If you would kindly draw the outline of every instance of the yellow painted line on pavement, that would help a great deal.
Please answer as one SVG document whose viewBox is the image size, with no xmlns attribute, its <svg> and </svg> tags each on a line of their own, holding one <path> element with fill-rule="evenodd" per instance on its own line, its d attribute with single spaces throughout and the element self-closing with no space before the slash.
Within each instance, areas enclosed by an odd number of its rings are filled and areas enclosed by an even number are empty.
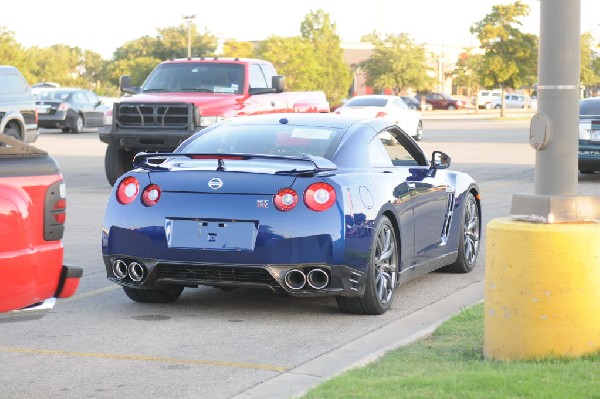
<svg viewBox="0 0 600 399">
<path fill-rule="evenodd" d="M 287 372 L 289 369 L 285 367 L 265 364 L 242 363 L 234 362 L 215 361 L 196 359 L 182 359 L 163 357 L 136 355 L 129 355 L 102 353 L 86 352 L 74 352 L 55 350 L 29 348 L 11 347 L 0 347 L 0 352 L 9 353 L 19 353 L 39 355 L 46 355 L 72 357 L 98 359 L 123 360 L 165 363 L 189 365 L 198 365 L 220 367 L 239 368 L 271 371 L 278 372 Z"/>
<path fill-rule="evenodd" d="M 97 295 L 117 289 L 122 287 L 119 285 L 115 284 L 110 286 L 80 294 L 75 295 L 70 298 L 61 299 L 60 302 L 67 302 L 71 301 L 85 298 Z"/>
</svg>

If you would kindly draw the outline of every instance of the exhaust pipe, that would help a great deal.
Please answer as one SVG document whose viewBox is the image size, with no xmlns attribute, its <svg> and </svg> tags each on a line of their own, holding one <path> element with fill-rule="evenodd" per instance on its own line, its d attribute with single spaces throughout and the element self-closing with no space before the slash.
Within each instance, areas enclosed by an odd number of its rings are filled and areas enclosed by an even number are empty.
<svg viewBox="0 0 600 399">
<path fill-rule="evenodd" d="M 302 270 L 298 269 L 291 269 L 286 273 L 285 278 L 285 282 L 288 287 L 293 290 L 300 290 L 305 286 L 306 282 L 306 276 Z"/>
<path fill-rule="evenodd" d="M 135 282 L 139 282 L 143 279 L 145 274 L 145 270 L 144 266 L 135 261 L 130 263 L 127 269 L 128 274 L 131 280 Z"/>
<path fill-rule="evenodd" d="M 325 270 L 319 268 L 315 268 L 310 271 L 307 276 L 307 281 L 311 288 L 319 290 L 327 287 L 329 283 L 329 276 Z"/>
<path fill-rule="evenodd" d="M 118 280 L 121 280 L 128 276 L 128 269 L 127 264 L 122 260 L 118 259 L 114 261 L 112 265 L 112 269 L 113 273 Z"/>
</svg>

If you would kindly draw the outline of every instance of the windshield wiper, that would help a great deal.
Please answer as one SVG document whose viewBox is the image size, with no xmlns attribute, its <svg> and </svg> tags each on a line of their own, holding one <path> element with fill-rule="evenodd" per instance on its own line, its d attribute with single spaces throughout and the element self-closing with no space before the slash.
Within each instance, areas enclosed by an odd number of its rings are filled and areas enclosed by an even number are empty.
<svg viewBox="0 0 600 399">
<path fill-rule="evenodd" d="M 148 89 L 143 89 L 143 92 L 165 92 L 170 91 L 165 88 L 152 88 Z"/>
<path fill-rule="evenodd" d="M 186 91 L 203 92 L 208 92 L 212 93 L 213 91 L 214 90 L 203 88 L 184 88 L 180 90 L 182 91 Z"/>
</svg>

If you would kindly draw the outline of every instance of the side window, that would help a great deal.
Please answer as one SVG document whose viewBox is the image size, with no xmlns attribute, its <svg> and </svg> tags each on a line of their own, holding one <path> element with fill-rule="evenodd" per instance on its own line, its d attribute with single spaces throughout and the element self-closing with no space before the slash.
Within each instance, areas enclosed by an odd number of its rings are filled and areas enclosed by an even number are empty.
<svg viewBox="0 0 600 399">
<path fill-rule="evenodd" d="M 393 165 L 392 161 L 388 153 L 384 147 L 383 140 L 380 136 L 385 133 L 381 133 L 376 136 L 369 142 L 368 149 L 368 153 L 371 165 L 374 167 L 392 167 Z"/>
<path fill-rule="evenodd" d="M 404 100 L 400 99 L 398 99 L 394 101 L 394 106 L 399 109 L 408 109 L 408 107 Z"/>
<path fill-rule="evenodd" d="M 4 74 L 0 76 L 0 94 L 5 95 L 19 95 L 27 92 L 28 87 L 20 76 L 16 74 Z"/>
<path fill-rule="evenodd" d="M 261 67 L 263 71 L 266 80 L 267 86 L 268 87 L 272 87 L 272 77 L 276 75 L 275 70 L 270 64 L 261 64 Z"/>
<path fill-rule="evenodd" d="M 387 157 L 391 162 L 393 166 L 419 166 L 419 163 L 411 153 L 407 147 L 400 142 L 388 131 L 382 131 L 378 136 L 384 150 L 385 150 Z"/>
<path fill-rule="evenodd" d="M 73 100 L 75 103 L 82 104 L 87 103 L 87 100 L 83 92 L 75 92 L 73 95 Z"/>
<path fill-rule="evenodd" d="M 88 91 L 84 92 L 87 99 L 87 102 L 93 105 L 96 105 L 99 101 L 98 97 L 93 93 Z"/>
<path fill-rule="evenodd" d="M 251 88 L 268 88 L 266 80 L 262 70 L 258 64 L 251 64 L 249 71 L 249 83 Z"/>
</svg>

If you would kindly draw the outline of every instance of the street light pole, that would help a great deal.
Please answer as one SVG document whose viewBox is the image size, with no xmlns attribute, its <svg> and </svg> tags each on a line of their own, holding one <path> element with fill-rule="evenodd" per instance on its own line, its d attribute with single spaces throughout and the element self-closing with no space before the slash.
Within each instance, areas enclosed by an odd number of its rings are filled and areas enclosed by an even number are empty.
<svg viewBox="0 0 600 399">
<path fill-rule="evenodd" d="M 196 16 L 195 14 L 190 14 L 192 15 L 184 15 L 183 18 L 187 23 L 187 47 L 188 45 L 187 52 L 187 57 L 191 59 L 191 24 L 193 20 L 194 20 Z"/>
</svg>

